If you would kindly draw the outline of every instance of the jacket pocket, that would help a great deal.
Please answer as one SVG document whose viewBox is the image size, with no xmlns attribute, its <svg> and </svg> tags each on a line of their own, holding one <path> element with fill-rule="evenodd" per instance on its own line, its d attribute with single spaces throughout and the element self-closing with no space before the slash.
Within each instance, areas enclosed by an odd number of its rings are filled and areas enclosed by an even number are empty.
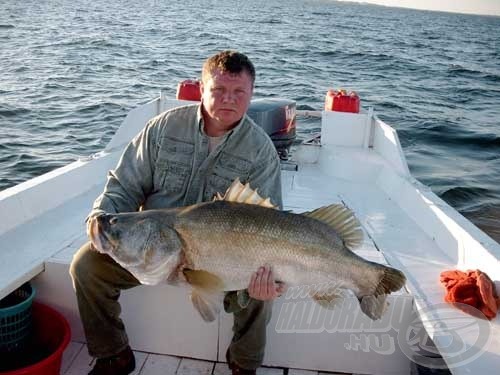
<svg viewBox="0 0 500 375">
<path fill-rule="evenodd" d="M 205 190 L 204 199 L 210 201 L 217 192 L 223 194 L 235 179 L 239 178 L 241 183 L 246 183 L 252 166 L 251 161 L 236 155 L 230 154 L 226 152 L 222 152 L 222 153 L 214 168 L 212 175 L 208 179 L 207 189 Z"/>
<path fill-rule="evenodd" d="M 158 156 L 155 171 L 155 180 L 156 190 L 164 192 L 168 194 L 183 192 L 187 185 L 192 169 L 192 162 L 194 150 L 194 145 L 179 139 L 171 137 L 167 137 L 163 139 Z"/>
</svg>

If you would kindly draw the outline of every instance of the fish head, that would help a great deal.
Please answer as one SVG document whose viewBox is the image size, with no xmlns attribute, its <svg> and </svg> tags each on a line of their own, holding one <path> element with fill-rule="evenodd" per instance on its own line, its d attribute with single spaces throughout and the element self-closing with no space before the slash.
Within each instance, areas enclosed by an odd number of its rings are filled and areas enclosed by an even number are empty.
<svg viewBox="0 0 500 375">
<path fill-rule="evenodd" d="M 134 275 L 141 283 L 153 285 L 166 280 L 176 268 L 180 259 L 181 244 L 176 232 L 168 222 L 159 210 L 157 211 L 146 211 L 131 213 L 109 214 L 100 215 L 91 219 L 89 232 L 92 243 L 97 250 L 112 257 L 115 261 Z"/>
</svg>

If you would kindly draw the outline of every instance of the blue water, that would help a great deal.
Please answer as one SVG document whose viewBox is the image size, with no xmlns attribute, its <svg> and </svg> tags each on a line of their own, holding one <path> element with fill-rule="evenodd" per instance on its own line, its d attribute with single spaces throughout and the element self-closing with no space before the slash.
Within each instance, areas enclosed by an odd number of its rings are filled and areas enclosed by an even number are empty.
<svg viewBox="0 0 500 375">
<path fill-rule="evenodd" d="M 500 125 L 500 18 L 411 10 L 331 1 L 279 0 L 230 1 L 226 0 L 73 1 L 65 0 L 27 1 L 1 0 L 0 8 L 0 190 L 4 189 L 102 149 L 130 109 L 155 97 L 164 89 L 173 97 L 178 80 L 200 76 L 200 65 L 206 57 L 222 49 L 233 48 L 248 54 L 258 69 L 255 97 L 280 96 L 296 100 L 301 108 L 321 109 L 326 90 L 331 87 L 353 89 L 361 95 L 363 106 L 372 106 L 382 119 L 397 129 L 411 170 L 416 177 L 498 240 L 500 236 Z M 312 130 L 309 124 L 303 132 Z"/>
</svg>

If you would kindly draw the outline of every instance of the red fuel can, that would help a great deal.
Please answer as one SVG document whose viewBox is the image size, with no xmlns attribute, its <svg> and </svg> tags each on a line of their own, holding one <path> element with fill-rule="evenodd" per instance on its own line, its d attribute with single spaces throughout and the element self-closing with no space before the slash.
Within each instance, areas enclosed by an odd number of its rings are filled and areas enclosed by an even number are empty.
<svg viewBox="0 0 500 375">
<path fill-rule="evenodd" d="M 360 109 L 360 99 L 358 95 L 353 91 L 348 93 L 346 90 L 328 90 L 325 99 L 325 110 L 330 111 L 348 112 L 355 113 L 359 113 Z"/>
<path fill-rule="evenodd" d="M 200 82 L 196 80 L 184 80 L 179 83 L 177 87 L 176 99 L 183 100 L 197 101 L 201 101 Z"/>
</svg>

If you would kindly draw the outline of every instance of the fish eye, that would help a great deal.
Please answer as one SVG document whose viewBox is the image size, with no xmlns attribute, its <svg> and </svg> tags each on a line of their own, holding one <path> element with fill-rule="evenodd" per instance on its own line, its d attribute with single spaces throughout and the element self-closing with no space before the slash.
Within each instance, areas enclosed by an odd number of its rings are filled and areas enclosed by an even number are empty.
<svg viewBox="0 0 500 375">
<path fill-rule="evenodd" d="M 116 224 L 116 223 L 118 219 L 115 217 L 111 217 L 109 220 L 109 224 Z"/>
</svg>

